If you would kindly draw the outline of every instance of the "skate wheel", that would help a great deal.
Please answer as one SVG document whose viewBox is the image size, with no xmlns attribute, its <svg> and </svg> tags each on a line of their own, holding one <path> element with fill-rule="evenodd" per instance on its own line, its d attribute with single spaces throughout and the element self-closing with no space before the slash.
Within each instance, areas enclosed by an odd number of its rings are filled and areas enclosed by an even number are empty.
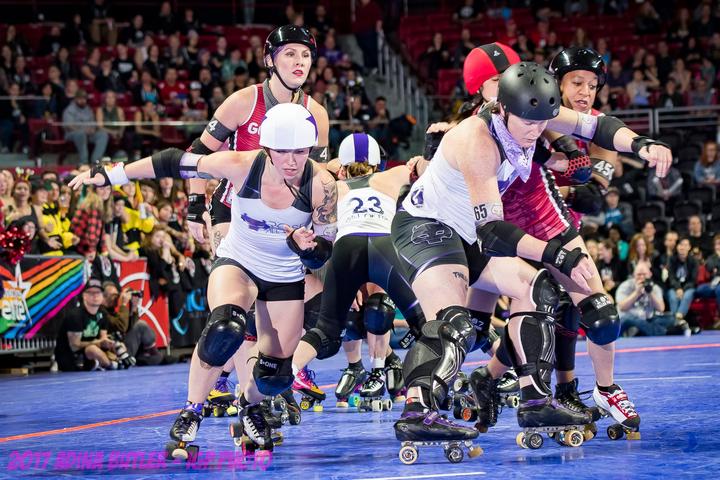
<svg viewBox="0 0 720 480">
<path fill-rule="evenodd" d="M 207 406 L 203 406 L 203 410 L 202 411 L 203 417 L 208 417 L 212 413 L 212 409 L 211 408 Z"/>
<path fill-rule="evenodd" d="M 465 421 L 469 422 L 470 421 L 474 421 L 477 417 L 477 413 L 474 408 L 466 407 L 464 409 L 463 407 L 461 414 L 461 418 Z"/>
<path fill-rule="evenodd" d="M 617 424 L 612 424 L 614 425 L 610 425 L 607 429 L 607 434 L 609 439 L 613 440 L 617 440 L 621 439 L 624 435 L 624 431 L 621 425 Z"/>
<path fill-rule="evenodd" d="M 392 410 L 393 406 L 393 404 L 392 400 L 388 399 L 383 402 L 383 406 L 385 410 L 390 411 Z"/>
<path fill-rule="evenodd" d="M 298 412 L 297 414 L 290 414 L 289 417 L 289 423 L 294 426 L 299 425 L 301 422 L 301 416 Z"/>
<path fill-rule="evenodd" d="M 456 446 L 450 447 L 446 449 L 445 454 L 446 457 L 450 463 L 459 463 L 464 459 L 464 454 L 462 448 Z"/>
<path fill-rule="evenodd" d="M 243 435 L 239 440 L 240 445 L 242 448 L 243 455 L 253 455 L 258 448 L 258 446 L 248 437 Z"/>
<path fill-rule="evenodd" d="M 309 400 L 305 399 L 302 399 L 300 403 L 300 406 L 301 410 L 307 410 L 309 409 L 311 405 Z"/>
<path fill-rule="evenodd" d="M 626 439 L 629 440 L 639 440 L 641 439 L 641 435 L 639 431 L 629 431 L 624 433 L 626 433 Z"/>
<path fill-rule="evenodd" d="M 453 383 L 453 390 L 457 393 L 462 392 L 466 388 L 467 382 L 466 378 L 462 377 L 458 375 Z"/>
<path fill-rule="evenodd" d="M 242 447 L 242 439 L 240 438 L 233 438 L 233 442 L 236 447 Z"/>
<path fill-rule="evenodd" d="M 530 449 L 538 449 L 542 447 L 543 443 L 543 436 L 538 433 L 533 433 L 526 437 L 525 442 Z"/>
<path fill-rule="evenodd" d="M 461 407 L 456 405 L 453 409 L 453 417 L 456 419 L 462 419 L 462 411 L 463 411 Z"/>
<path fill-rule="evenodd" d="M 520 401 L 519 397 L 517 396 L 511 396 L 507 398 L 506 404 L 511 408 L 517 409 L 519 407 Z"/>
<path fill-rule="evenodd" d="M 372 400 L 371 404 L 371 408 L 372 412 L 381 412 L 383 408 L 382 402 L 379 400 Z"/>
<path fill-rule="evenodd" d="M 324 408 L 322 404 L 317 404 L 313 405 L 313 411 L 316 412 L 321 412 L 325 409 Z"/>
<path fill-rule="evenodd" d="M 578 430 L 571 430 L 565 433 L 565 442 L 567 446 L 573 447 L 577 447 L 581 446 L 584 441 L 584 435 Z"/>
<path fill-rule="evenodd" d="M 483 449 L 478 446 L 474 446 L 468 449 L 468 454 L 469 458 L 474 458 L 479 456 L 483 454 Z"/>
<path fill-rule="evenodd" d="M 345 409 L 349 408 L 349 402 L 345 401 L 338 401 L 336 404 L 336 408 L 340 408 Z"/>
<path fill-rule="evenodd" d="M 593 429 L 589 427 L 594 424 L 589 424 L 591 425 L 587 425 L 583 432 L 584 441 L 588 441 L 593 439 L 595 437 L 596 431 L 593 431 Z"/>
<path fill-rule="evenodd" d="M 406 445 L 401 448 L 399 452 L 399 458 L 402 463 L 406 465 L 410 465 L 416 462 L 418 458 L 418 450 L 414 446 L 410 445 Z"/>
<path fill-rule="evenodd" d="M 214 417 L 223 417 L 225 412 L 223 408 L 221 407 L 216 407 L 218 406 L 214 407 L 213 408 L 212 413 Z"/>
<path fill-rule="evenodd" d="M 360 403 L 360 398 L 356 395 L 352 395 L 349 399 L 349 405 L 353 407 L 357 407 Z"/>
<path fill-rule="evenodd" d="M 238 410 L 236 406 L 234 405 L 232 405 L 227 408 L 226 413 L 229 416 L 237 416 L 238 412 Z"/>
<path fill-rule="evenodd" d="M 489 429 L 487 425 L 484 425 L 478 422 L 478 423 L 475 424 L 475 429 L 480 433 L 487 433 Z"/>
<path fill-rule="evenodd" d="M 229 425 L 229 429 L 231 437 L 234 438 L 238 439 L 242 437 L 243 435 L 243 424 L 240 422 L 234 422 Z"/>
<path fill-rule="evenodd" d="M 520 447 L 525 449 L 529 447 L 525 444 L 525 436 L 524 432 L 519 432 L 516 437 L 516 444 Z"/>
<path fill-rule="evenodd" d="M 272 433 L 272 441 L 274 446 L 278 446 L 282 445 L 284 438 L 282 432 L 278 431 Z"/>
</svg>

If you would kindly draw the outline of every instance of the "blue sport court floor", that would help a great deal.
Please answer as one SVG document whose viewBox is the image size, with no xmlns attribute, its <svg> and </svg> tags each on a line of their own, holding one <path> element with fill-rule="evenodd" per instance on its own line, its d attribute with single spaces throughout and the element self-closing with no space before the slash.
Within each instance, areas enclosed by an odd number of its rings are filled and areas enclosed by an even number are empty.
<svg viewBox="0 0 720 480">
<path fill-rule="evenodd" d="M 392 424 L 401 411 L 398 405 L 392 412 L 362 413 L 335 410 L 333 389 L 346 360 L 341 356 L 314 364 L 318 382 L 329 394 L 323 413 L 305 412 L 300 426 L 284 426 L 285 442 L 261 463 L 242 455 L 229 438 L 227 418 L 205 418 L 199 432 L 200 460 L 196 465 L 160 460 L 176 410 L 185 401 L 188 364 L 140 368 L 127 371 L 66 374 L 41 374 L 23 378 L 0 378 L 0 478 L 74 478 L 160 479 L 173 478 L 253 479 L 258 478 L 313 479 L 520 478 L 716 478 L 720 473 L 720 413 L 717 394 L 720 383 L 720 332 L 704 332 L 699 336 L 622 339 L 617 343 L 616 378 L 634 400 L 642 418 L 641 441 L 610 441 L 604 433 L 610 421 L 602 419 L 597 437 L 578 448 L 562 447 L 548 439 L 540 450 L 523 450 L 515 445 L 517 426 L 514 410 L 504 410 L 496 428 L 478 438 L 485 454 L 458 464 L 448 464 L 440 448 L 421 448 L 419 462 L 407 467 L 398 460 L 399 443 L 394 438 Z M 577 367 L 581 390 L 592 388 L 594 379 L 584 343 L 578 345 Z M 480 352 L 469 357 L 465 371 L 485 360 Z"/>
</svg>

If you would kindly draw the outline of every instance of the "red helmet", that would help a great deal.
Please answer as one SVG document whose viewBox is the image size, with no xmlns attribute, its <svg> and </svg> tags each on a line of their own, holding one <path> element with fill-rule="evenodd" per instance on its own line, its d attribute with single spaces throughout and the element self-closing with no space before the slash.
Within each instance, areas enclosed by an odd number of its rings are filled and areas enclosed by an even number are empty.
<svg viewBox="0 0 720 480">
<path fill-rule="evenodd" d="M 508 67 L 521 61 L 519 55 L 508 46 L 498 42 L 495 42 L 474 48 L 467 56 L 463 66 L 463 76 L 466 87 L 471 96 L 477 94 L 484 82 L 496 75 L 503 73 Z"/>
</svg>

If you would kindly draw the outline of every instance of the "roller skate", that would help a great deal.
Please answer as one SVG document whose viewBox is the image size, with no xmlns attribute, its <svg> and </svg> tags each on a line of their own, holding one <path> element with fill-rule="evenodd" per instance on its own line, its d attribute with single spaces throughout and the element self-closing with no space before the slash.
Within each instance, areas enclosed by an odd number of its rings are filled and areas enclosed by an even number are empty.
<svg viewBox="0 0 720 480">
<path fill-rule="evenodd" d="M 470 418 L 464 418 L 475 414 L 476 402 L 471 393 L 469 379 L 465 373 L 461 371 L 459 371 L 448 392 L 448 397 L 447 401 L 451 404 L 454 418 L 471 422 Z"/>
<path fill-rule="evenodd" d="M 585 427 L 593 421 L 588 412 L 576 412 L 565 407 L 552 397 L 523 401 L 518 408 L 518 425 L 524 429 L 516 436 L 516 442 L 521 448 L 538 449 L 543 446 L 543 432 L 559 444 L 572 447 L 580 447 L 585 440 L 593 437 Z"/>
<path fill-rule="evenodd" d="M 487 367 L 483 366 L 474 370 L 471 374 L 469 380 L 470 387 L 475 404 L 475 409 L 468 408 L 463 411 L 462 418 L 467 421 L 476 421 L 475 428 L 479 433 L 484 433 L 496 424 L 499 412 L 499 395 L 497 390 L 498 380 L 493 379 Z"/>
<path fill-rule="evenodd" d="M 311 408 L 316 412 L 324 411 L 321 402 L 325 400 L 326 395 L 316 384 L 314 380 L 315 376 L 315 372 L 306 366 L 296 374 L 292 387 L 293 390 L 301 394 L 301 399 L 300 406 L 301 410 L 308 410 Z"/>
<path fill-rule="evenodd" d="M 363 384 L 366 380 L 368 375 L 366 370 L 362 366 L 356 367 L 349 365 L 343 372 L 336 388 L 335 393 L 337 400 L 336 407 L 341 408 L 356 407 L 359 403 L 360 399 L 358 394 Z"/>
<path fill-rule="evenodd" d="M 640 424 L 640 417 L 636 411 L 633 402 L 629 400 L 625 391 L 619 385 L 613 385 L 611 393 L 600 391 L 596 385 L 593 392 L 593 398 L 597 406 L 602 417 L 612 417 L 616 423 L 610 425 L 607 429 L 607 435 L 612 440 L 622 439 L 624 435 L 629 440 L 640 440 L 640 434 L 639 430 Z"/>
<path fill-rule="evenodd" d="M 591 417 L 592 422 L 585 427 L 585 440 L 589 440 L 593 438 L 597 432 L 597 427 L 595 422 L 601 418 L 600 410 L 596 407 L 588 407 L 581 399 L 578 390 L 578 379 L 576 378 L 567 383 L 558 383 L 556 386 L 555 399 L 567 409 L 577 412 L 585 412 Z"/>
<path fill-rule="evenodd" d="M 477 438 L 478 432 L 474 429 L 455 424 L 444 416 L 435 411 L 426 412 L 412 411 L 406 411 L 394 426 L 396 439 L 402 442 L 399 452 L 399 458 L 402 463 L 409 465 L 417 461 L 419 454 L 419 447 L 426 446 L 441 446 L 447 459 L 450 463 L 460 463 L 465 455 L 463 449 L 467 450 L 469 458 L 474 458 L 483 453 L 481 448 L 473 444 L 473 440 Z"/>
<path fill-rule="evenodd" d="M 513 369 L 506 372 L 500 379 L 497 385 L 497 390 L 500 398 L 499 403 L 502 405 L 512 408 L 518 408 L 520 401 L 520 390 L 519 381 L 517 375 Z"/>
<path fill-rule="evenodd" d="M 360 402 L 357 407 L 359 412 L 373 411 L 374 412 L 380 412 L 384 410 L 392 410 L 393 401 L 389 399 L 382 400 L 385 393 L 384 370 L 381 368 L 374 368 L 360 390 Z"/>
<path fill-rule="evenodd" d="M 205 402 L 203 409 L 203 416 L 207 417 L 211 415 L 215 417 L 222 417 L 226 415 L 231 416 L 237 415 L 237 408 L 234 403 L 236 398 L 232 391 L 232 386 L 227 377 L 220 376 L 217 380 L 214 387 L 210 392 Z"/>
<path fill-rule="evenodd" d="M 289 389 L 284 392 L 273 399 L 273 407 L 275 412 L 280 412 L 280 416 L 283 424 L 288 422 L 292 425 L 297 425 L 300 423 L 301 419 L 300 407 L 295 400 L 291 389 Z"/>
<path fill-rule="evenodd" d="M 201 404 L 190 404 L 181 410 L 170 431 L 170 436 L 172 441 L 166 444 L 166 457 L 168 460 L 181 459 L 190 462 L 195 462 L 198 456 L 199 446 L 189 444 L 194 441 L 201 422 L 203 417 L 201 413 L 202 409 Z"/>
<path fill-rule="evenodd" d="M 266 419 L 266 414 L 261 404 L 247 406 L 239 411 L 239 421 L 235 422 L 230 425 L 230 433 L 236 446 L 241 447 L 244 455 L 265 455 L 272 451 L 276 442 L 281 443 L 282 437 L 279 432 L 273 432 Z"/>
<path fill-rule="evenodd" d="M 395 403 L 400 403 L 406 400 L 405 395 L 406 391 L 404 386 L 403 375 L 403 367 L 401 359 L 393 352 L 385 358 L 385 364 L 384 368 L 387 384 L 387 391 Z"/>
</svg>

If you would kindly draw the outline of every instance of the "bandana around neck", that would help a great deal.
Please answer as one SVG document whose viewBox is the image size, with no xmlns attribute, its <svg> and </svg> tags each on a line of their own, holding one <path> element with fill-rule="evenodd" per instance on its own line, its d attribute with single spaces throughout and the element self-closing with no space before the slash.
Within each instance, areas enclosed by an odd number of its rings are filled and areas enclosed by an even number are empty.
<svg viewBox="0 0 720 480">
<path fill-rule="evenodd" d="M 521 147 L 509 132 L 501 116 L 497 114 L 491 114 L 492 125 L 491 132 L 499 142 L 503 150 L 506 157 L 516 170 L 523 182 L 526 182 L 531 172 L 532 164 L 535 148 L 535 143 L 531 147 L 525 148 Z"/>
</svg>

